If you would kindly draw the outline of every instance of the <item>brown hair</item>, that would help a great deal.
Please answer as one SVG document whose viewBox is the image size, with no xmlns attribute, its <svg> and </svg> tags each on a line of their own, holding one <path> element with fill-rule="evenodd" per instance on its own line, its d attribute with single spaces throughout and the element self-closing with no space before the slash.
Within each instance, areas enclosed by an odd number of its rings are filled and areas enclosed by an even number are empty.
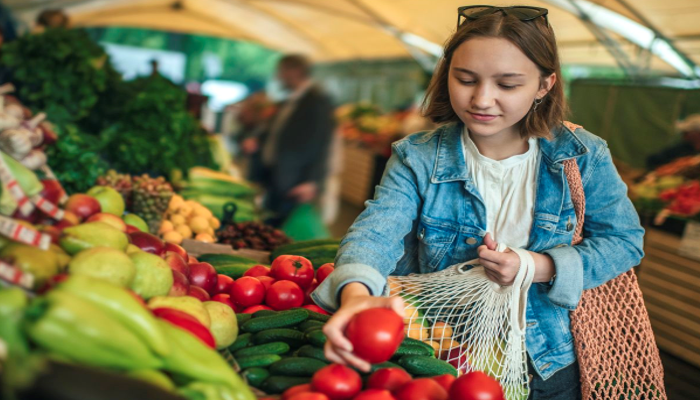
<svg viewBox="0 0 700 400">
<path fill-rule="evenodd" d="M 447 41 L 444 47 L 443 57 L 439 62 L 429 86 L 423 103 L 424 115 L 436 123 L 457 122 L 459 118 L 452 108 L 448 88 L 449 70 L 453 54 L 462 43 L 475 37 L 503 38 L 508 40 L 519 48 L 540 69 L 542 79 L 555 72 L 557 79 L 555 84 L 536 109 L 528 112 L 521 122 L 520 131 L 522 137 L 548 137 L 552 128 L 563 121 L 568 110 L 561 79 L 560 62 L 554 33 L 543 17 L 530 21 L 521 21 L 516 17 L 497 12 L 472 21 L 465 21 Z"/>
<path fill-rule="evenodd" d="M 302 55 L 298 54 L 291 54 L 283 56 L 279 61 L 278 64 L 279 67 L 284 68 L 293 69 L 301 71 L 304 76 L 309 76 L 311 72 L 311 63 L 308 58 Z"/>
</svg>

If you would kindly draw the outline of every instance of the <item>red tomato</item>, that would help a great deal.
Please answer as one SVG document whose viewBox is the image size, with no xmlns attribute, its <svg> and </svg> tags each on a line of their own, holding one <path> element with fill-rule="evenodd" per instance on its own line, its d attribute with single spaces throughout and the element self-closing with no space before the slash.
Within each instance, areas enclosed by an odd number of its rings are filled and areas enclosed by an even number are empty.
<svg viewBox="0 0 700 400">
<path fill-rule="evenodd" d="M 311 384 L 313 389 L 326 395 L 332 400 L 343 400 L 350 399 L 360 392 L 362 385 L 362 381 L 360 375 L 355 371 L 348 367 L 338 364 L 332 364 L 321 369 L 314 374 Z"/>
<path fill-rule="evenodd" d="M 288 280 L 298 284 L 301 288 L 306 289 L 310 286 L 314 278 L 314 270 L 312 264 L 308 259 L 299 256 L 283 255 L 275 259 L 271 266 L 271 276 L 278 280 Z"/>
<path fill-rule="evenodd" d="M 216 287 L 214 291 L 215 294 L 224 293 L 228 294 L 234 281 L 234 279 L 228 276 L 221 274 L 217 274 L 217 283 Z"/>
<path fill-rule="evenodd" d="M 454 382 L 456 379 L 453 375 L 447 374 L 446 374 L 434 377 L 431 378 L 439 384 L 449 393 L 451 386 Z"/>
<path fill-rule="evenodd" d="M 367 389 L 359 394 L 352 399 L 354 400 L 395 400 L 390 391 L 381 389 Z"/>
<path fill-rule="evenodd" d="M 273 278 L 268 276 L 257 276 L 255 278 L 262 282 L 265 287 L 266 291 L 267 291 L 274 282 L 276 282 L 277 281 Z"/>
<path fill-rule="evenodd" d="M 399 368 L 382 368 L 371 374 L 366 383 L 366 388 L 371 389 L 384 389 L 393 392 L 412 380 L 411 376 L 405 371 Z"/>
<path fill-rule="evenodd" d="M 325 311 L 325 310 L 318 306 L 313 304 L 309 304 L 302 307 L 308 310 L 312 311 L 325 315 L 331 315 L 331 314 Z"/>
<path fill-rule="evenodd" d="M 398 400 L 448 400 L 448 394 L 441 385 L 429 378 L 420 378 L 407 383 L 397 391 L 393 393 Z"/>
<path fill-rule="evenodd" d="M 258 311 L 263 310 L 273 310 L 272 308 L 264 305 L 254 305 L 256 306 L 249 307 L 244 309 L 241 313 L 250 314 L 252 314 Z"/>
<path fill-rule="evenodd" d="M 505 400 L 505 396 L 503 390 L 498 381 L 484 373 L 479 371 L 473 371 L 463 375 L 454 382 L 451 387 L 449 392 L 450 396 L 450 400 Z"/>
<path fill-rule="evenodd" d="M 263 276 L 271 276 L 271 272 L 270 268 L 263 265 L 255 265 L 246 271 L 243 275 L 244 276 L 258 277 Z"/>
<path fill-rule="evenodd" d="M 214 295 L 210 300 L 220 302 L 227 305 L 233 309 L 235 313 L 236 312 L 240 312 L 241 308 L 234 303 L 229 294 L 221 293 Z"/>
<path fill-rule="evenodd" d="M 307 290 L 306 288 L 304 302 L 305 305 L 311 304 L 315 304 L 311 297 L 311 293 L 317 288 L 319 284 L 318 284 L 315 279 Z"/>
<path fill-rule="evenodd" d="M 284 391 L 281 397 L 281 400 L 287 400 L 293 396 L 297 394 L 306 392 L 310 392 L 312 391 L 311 384 L 309 383 L 307 384 L 297 385 L 290 388 Z"/>
<path fill-rule="evenodd" d="M 272 284 L 267 292 L 265 299 L 267 305 L 278 311 L 302 306 L 304 298 L 304 294 L 301 288 L 294 282 L 286 280 L 281 280 Z"/>
<path fill-rule="evenodd" d="M 354 354 L 363 359 L 373 364 L 388 361 L 398 348 L 404 337 L 404 325 L 403 318 L 390 309 L 386 308 L 372 308 L 357 313 L 350 321 L 347 326 L 345 332 L 346 336 L 352 344 Z"/>
<path fill-rule="evenodd" d="M 316 272 L 316 279 L 320 285 L 334 270 L 334 264 L 332 263 L 326 263 L 328 264 L 323 264 Z"/>
<path fill-rule="evenodd" d="M 298 394 L 297 394 L 289 398 L 289 400 L 329 400 L 328 396 L 324 395 L 326 394 L 311 392 L 303 392 Z"/>
<path fill-rule="evenodd" d="M 259 280 L 253 277 L 241 277 L 232 283 L 230 294 L 234 302 L 244 307 L 248 307 L 261 304 L 265 296 L 265 287 Z"/>
</svg>

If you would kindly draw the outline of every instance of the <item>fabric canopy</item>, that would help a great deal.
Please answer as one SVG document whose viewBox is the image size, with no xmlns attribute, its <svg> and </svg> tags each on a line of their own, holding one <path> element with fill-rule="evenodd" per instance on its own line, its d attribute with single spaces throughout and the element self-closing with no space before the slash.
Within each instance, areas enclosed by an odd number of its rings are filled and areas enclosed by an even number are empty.
<svg viewBox="0 0 700 400">
<path fill-rule="evenodd" d="M 463 0 L 149 0 L 4 0 L 20 18 L 30 23 L 45 8 L 64 8 L 75 26 L 111 26 L 138 27 L 253 41 L 280 51 L 304 53 L 319 61 L 408 57 L 415 46 L 430 50 L 438 48 L 455 29 L 457 8 L 468 3 Z M 700 0 L 589 0 L 643 26 L 653 26 L 696 64 L 700 64 Z M 557 35 L 564 64 L 599 65 L 615 65 L 616 61 L 572 8 L 580 9 L 581 0 L 532 0 L 526 4 L 549 8 L 549 19 Z M 621 26 L 617 32 L 608 32 L 633 63 L 647 68 L 674 71 L 673 67 L 659 58 L 640 52 L 629 40 L 621 39 L 627 26 Z M 597 11 L 589 9 L 588 15 L 595 20 Z M 623 4 L 630 4 L 635 10 L 628 9 Z"/>
</svg>

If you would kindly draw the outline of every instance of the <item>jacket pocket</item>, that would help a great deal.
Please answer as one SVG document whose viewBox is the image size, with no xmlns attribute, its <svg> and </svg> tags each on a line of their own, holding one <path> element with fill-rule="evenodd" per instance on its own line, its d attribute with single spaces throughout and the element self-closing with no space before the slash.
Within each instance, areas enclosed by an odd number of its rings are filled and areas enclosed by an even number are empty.
<svg viewBox="0 0 700 400">
<path fill-rule="evenodd" d="M 452 246 L 457 235 L 457 231 L 450 230 L 443 227 L 437 227 L 421 222 L 418 227 L 417 233 L 418 245 L 418 256 L 421 272 L 430 272 L 436 270 Z"/>
</svg>

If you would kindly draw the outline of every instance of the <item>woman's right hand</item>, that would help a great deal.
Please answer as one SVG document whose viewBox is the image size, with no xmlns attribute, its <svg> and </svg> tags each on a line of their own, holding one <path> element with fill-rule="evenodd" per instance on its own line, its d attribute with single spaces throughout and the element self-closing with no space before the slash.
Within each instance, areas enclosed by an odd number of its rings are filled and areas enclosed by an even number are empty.
<svg viewBox="0 0 700 400">
<path fill-rule="evenodd" d="M 345 286 L 341 294 L 341 306 L 329 321 L 324 325 L 323 330 L 328 339 L 324 349 L 326 358 L 332 362 L 352 366 L 362 371 L 369 372 L 372 365 L 354 355 L 352 345 L 345 335 L 345 329 L 354 315 L 366 309 L 382 307 L 391 309 L 404 318 L 404 301 L 399 297 L 379 297 L 371 296 L 367 288 L 362 283 L 354 282 Z"/>
</svg>

